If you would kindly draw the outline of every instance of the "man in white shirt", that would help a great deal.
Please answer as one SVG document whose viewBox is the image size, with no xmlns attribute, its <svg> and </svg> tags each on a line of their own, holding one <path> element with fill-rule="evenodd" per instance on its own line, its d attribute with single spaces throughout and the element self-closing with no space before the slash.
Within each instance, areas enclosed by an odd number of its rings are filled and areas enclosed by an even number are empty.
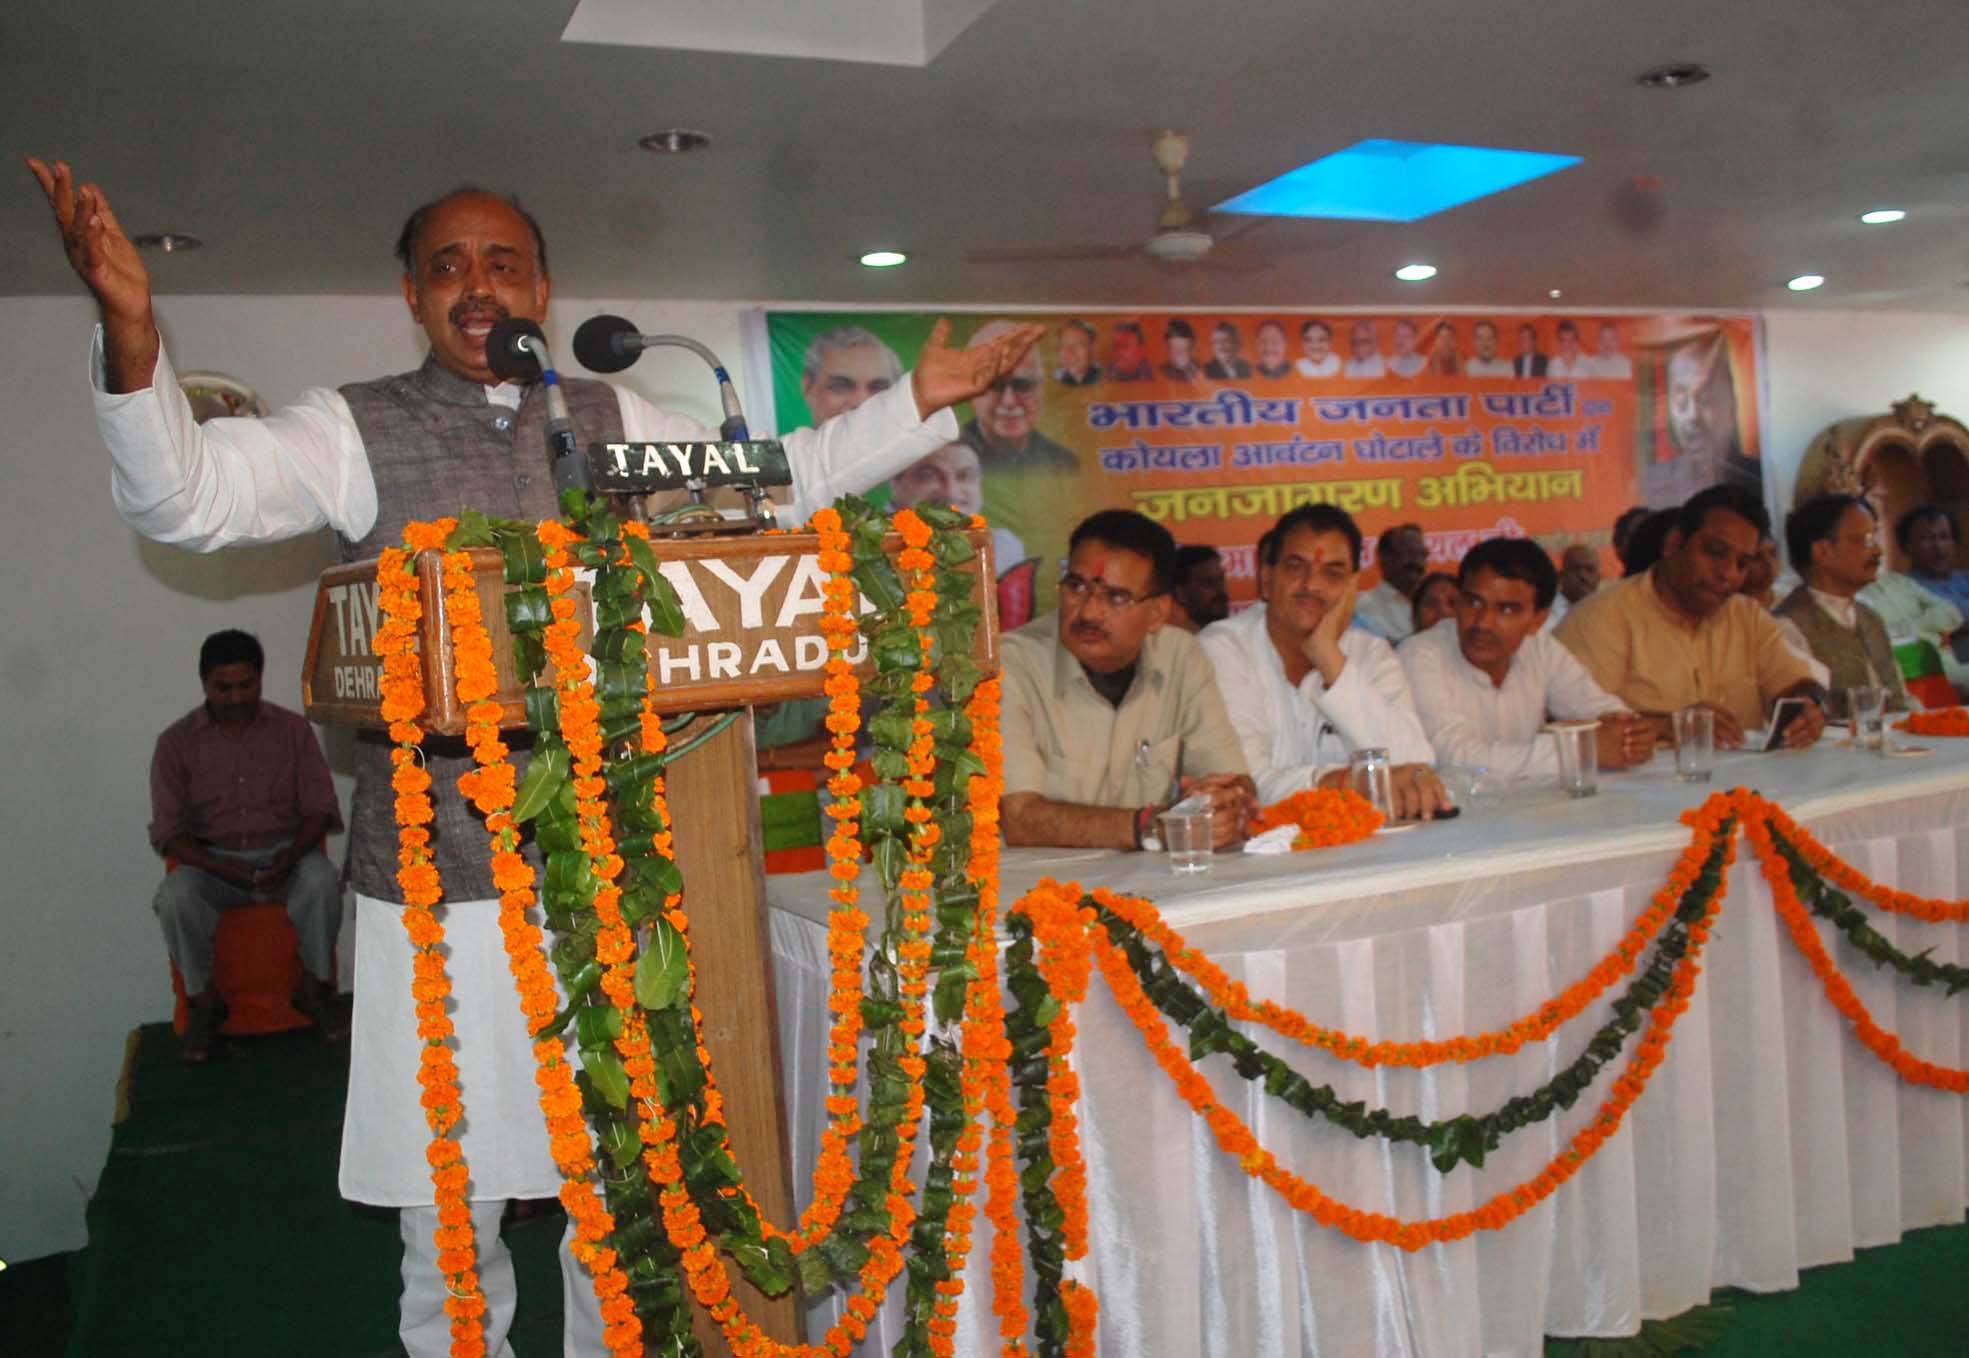
<svg viewBox="0 0 1969 1358">
<path fill-rule="evenodd" d="M 1472 353 L 1464 362 L 1464 371 L 1467 376 L 1475 378 L 1507 378 L 1513 375 L 1512 361 L 1499 353 L 1500 338 L 1495 321 L 1488 319 L 1476 321 L 1472 331 Z"/>
<path fill-rule="evenodd" d="M 1556 327 L 1555 338 L 1557 352 L 1550 357 L 1546 375 L 1556 378 L 1577 378 L 1597 376 L 1594 361 L 1585 354 L 1576 322 L 1568 318 L 1560 321 Z"/>
<path fill-rule="evenodd" d="M 1427 362 L 1426 356 L 1417 351 L 1418 328 L 1412 320 L 1404 318 L 1396 321 L 1393 328 L 1391 343 L 1391 354 L 1386 363 L 1387 372 L 1392 375 L 1407 378 L 1416 376 L 1422 372 Z"/>
<path fill-rule="evenodd" d="M 158 334 L 148 272 L 98 187 L 76 186 L 67 165 L 28 161 L 51 205 L 70 264 L 95 297 L 101 317 L 93 375 L 98 425 L 112 458 L 112 497 L 125 520 L 147 536 L 202 550 L 335 528 L 345 549 L 403 522 L 407 443 L 369 447 L 346 394 L 317 388 L 265 420 L 221 419 L 195 424 Z M 404 299 L 431 346 L 417 373 L 343 389 L 373 406 L 387 386 L 429 443 L 497 447 L 497 458 L 467 467 L 429 456 L 412 467 L 433 489 L 412 517 L 456 512 L 461 478 L 483 485 L 494 472 L 522 505 L 553 504 L 545 448 L 513 442 L 543 404 L 536 388 L 503 384 L 488 365 L 486 338 L 503 318 L 544 319 L 551 288 L 539 225 L 512 200 L 464 189 L 416 209 L 399 239 Z M 412 957 L 392 885 L 357 891 L 358 994 L 340 1182 L 350 1199 L 399 1208 L 404 1253 L 399 1335 L 412 1358 L 450 1353 L 444 1277 L 436 1265 L 436 1214 L 415 1090 L 422 1046 L 411 1011 Z M 458 1068 L 475 1110 L 459 1138 L 472 1172 L 471 1210 L 486 1308 L 486 1352 L 505 1356 L 515 1294 L 511 1260 L 498 1237 L 504 1200 L 552 1196 L 560 1183 L 537 1104 L 526 1030 L 511 994 L 469 980 L 507 972 L 494 892 L 465 889 L 447 902 Z M 817 430 L 788 437 L 795 520 L 846 491 L 866 490 L 958 433 L 948 409 L 1015 369 L 1040 331 L 1028 326 L 986 347 L 950 350 L 940 322 L 909 380 Z M 579 383 L 585 418 L 618 420 L 630 440 L 699 440 L 710 432 L 621 390 Z M 600 1353 L 602 1327 L 586 1270 L 568 1253 L 572 1222 L 562 1250 L 567 1353 Z M 396 858 L 387 815 L 365 827 L 361 807 L 393 800 L 385 764 L 380 788 L 360 752 L 350 840 L 352 863 Z M 431 754 L 437 818 L 463 827 L 454 772 L 470 758 Z M 433 839 L 435 853 L 490 882 L 484 835 Z"/>
<path fill-rule="evenodd" d="M 1599 326 L 1596 351 L 1589 363 L 1590 376 L 1618 380 L 1631 380 L 1633 376 L 1632 362 L 1620 349 L 1619 325 L 1612 321 L 1605 321 Z"/>
<path fill-rule="evenodd" d="M 1371 320 L 1361 319 L 1354 322 L 1350 330 L 1350 343 L 1351 355 L 1342 367 L 1344 376 L 1355 379 L 1377 379 L 1386 376 L 1386 363 L 1379 350 L 1374 324 Z"/>
<path fill-rule="evenodd" d="M 1435 757 L 1413 704 L 1402 668 L 1388 642 L 1349 625 L 1356 598 L 1362 535 L 1350 516 L 1336 507 L 1310 504 L 1288 512 L 1260 542 L 1259 604 L 1205 629 L 1200 637 L 1262 801 L 1269 804 L 1313 785 L 1340 786 L 1347 780 L 1347 757 L 1358 748 L 1385 748 L 1393 765 L 1397 817 L 1429 817 L 1451 806 L 1432 765 Z"/>
<path fill-rule="evenodd" d="M 1557 574 L 1544 550 L 1530 540 L 1497 538 L 1485 540 L 1464 557 L 1459 569 L 1459 600 L 1455 616 L 1416 636 L 1398 650 L 1426 732 L 1440 760 L 1480 768 L 1507 780 L 1557 775 L 1557 745 L 1542 732 L 1548 718 L 1600 721 L 1598 748 L 1601 769 L 1618 769 L 1651 757 L 1655 738 L 1649 724 L 1599 687 L 1581 663 L 1542 628 L 1557 593 Z"/>
<path fill-rule="evenodd" d="M 1298 373 L 1306 378 L 1329 378 L 1341 373 L 1341 358 L 1332 350 L 1332 328 L 1326 321 L 1315 318 L 1305 321 L 1299 329 L 1303 355 L 1294 364 Z"/>
<path fill-rule="evenodd" d="M 1413 598 L 1428 568 L 1429 548 L 1420 524 L 1410 522 L 1384 529 L 1376 543 L 1376 562 L 1383 579 L 1360 596 L 1355 609 L 1354 624 L 1393 644 L 1401 642 L 1414 631 Z"/>
</svg>

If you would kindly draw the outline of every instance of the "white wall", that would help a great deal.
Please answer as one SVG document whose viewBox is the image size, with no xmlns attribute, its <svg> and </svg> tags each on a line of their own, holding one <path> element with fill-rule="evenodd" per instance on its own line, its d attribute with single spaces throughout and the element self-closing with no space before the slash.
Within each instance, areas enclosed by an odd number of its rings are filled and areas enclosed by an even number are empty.
<svg viewBox="0 0 1969 1358">
<path fill-rule="evenodd" d="M 1885 413 L 1892 403 L 1916 392 L 1946 414 L 1969 422 L 1969 317 L 1959 315 L 1808 310 L 1765 314 L 1770 428 L 1765 450 L 1769 470 L 1776 482 L 1774 504 L 1789 509 L 1797 467 L 1812 439 L 1827 425 L 1855 415 Z"/>
<path fill-rule="evenodd" d="M 103 1160 L 125 1034 L 168 1013 L 169 989 L 161 942 L 148 907 L 159 868 L 145 841 L 147 762 L 156 732 L 199 700 L 195 663 L 198 641 L 222 625 L 256 630 L 269 650 L 268 696 L 298 706 L 298 673 L 315 573 L 334 557 L 328 536 L 202 558 L 137 539 L 109 508 L 105 457 L 94 436 L 83 365 L 91 313 L 80 299 L 0 299 L 0 364 L 8 414 L 9 492 L 0 503 L 0 688 L 14 762 L 0 783 L 0 861 L 7 879 L 8 946 L 0 952 L 0 1212 L 0 1259 L 33 1257 L 83 1244 L 83 1208 Z M 1969 415 L 1969 322 L 1960 317 L 1813 311 L 1766 317 L 1771 426 L 1766 452 L 1784 504 L 1801 451 L 1822 425 L 1919 391 L 1945 412 Z M 422 348 L 396 297 L 178 298 L 160 305 L 174 357 L 182 369 L 216 369 L 251 383 L 276 404 L 311 384 L 333 384 L 415 366 Z M 549 332 L 562 337 L 594 310 L 617 310 L 647 328 L 688 332 L 715 347 L 741 379 L 740 304 L 613 300 L 557 302 Z M 658 403 L 714 423 L 719 412 L 703 371 L 688 355 L 651 354 L 623 377 Z M 348 762 L 331 740 L 331 762 Z"/>
</svg>

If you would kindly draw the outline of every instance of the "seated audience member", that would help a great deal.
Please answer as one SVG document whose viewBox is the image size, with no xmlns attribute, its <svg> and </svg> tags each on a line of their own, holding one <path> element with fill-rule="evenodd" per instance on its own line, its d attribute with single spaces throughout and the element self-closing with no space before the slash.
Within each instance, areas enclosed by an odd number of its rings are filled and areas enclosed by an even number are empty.
<svg viewBox="0 0 1969 1358">
<path fill-rule="evenodd" d="M 1761 535 L 1769 531 L 1769 518 L 1758 496 L 1738 486 L 1720 485 L 1696 494 L 1677 512 L 1659 560 L 1644 573 L 1628 578 L 1573 610 L 1554 635 L 1578 657 L 1603 689 L 1657 723 L 1657 736 L 1668 737 L 1674 711 L 1699 704 L 1715 710 L 1715 741 L 1724 749 L 1742 745 L 1747 730 L 1761 726 L 1778 697 L 1805 698 L 1804 712 L 1785 729 L 1784 744 L 1800 748 L 1815 741 L 1824 727 L 1823 690 L 1802 660 L 1789 649 L 1772 617 L 1738 592 Z"/>
<path fill-rule="evenodd" d="M 1143 847 L 1156 833 L 1155 816 L 1180 794 L 1207 794 L 1214 804 L 1214 847 L 1238 844 L 1256 810 L 1252 781 L 1205 656 L 1190 635 L 1167 625 L 1175 546 L 1167 530 L 1134 511 L 1104 510 L 1083 521 L 1072 534 L 1057 616 L 1043 616 L 1002 638 L 1004 789 L 1000 813 L 1007 843 L 1126 849 Z"/>
<path fill-rule="evenodd" d="M 1750 599 L 1766 612 L 1771 613 L 1782 594 L 1790 593 L 1788 588 L 1780 589 L 1780 581 L 1790 573 L 1783 568 L 1775 540 L 1767 534 L 1760 537 L 1757 551 L 1746 570 L 1739 593 Z M 1811 645 L 1797 625 L 1788 618 L 1773 613 L 1773 617 L 1787 645 L 1809 668 L 1815 680 L 1823 687 L 1830 684 L 1830 671 L 1813 653 Z"/>
<path fill-rule="evenodd" d="M 1785 520 L 1786 547 L 1805 580 L 1776 607 L 1775 614 L 1797 627 L 1815 657 L 1828 669 L 1833 712 L 1845 716 L 1844 689 L 1875 684 L 1887 690 L 1889 710 L 1902 711 L 1909 705 L 1887 630 L 1878 615 L 1855 597 L 1876 578 L 1883 556 L 1874 511 L 1865 499 L 1850 495 L 1818 495 L 1792 511 Z"/>
<path fill-rule="evenodd" d="M 1414 634 L 1423 633 L 1443 620 L 1454 615 L 1460 594 L 1456 577 L 1444 572 L 1429 572 L 1423 579 L 1416 591 L 1412 606 Z"/>
<path fill-rule="evenodd" d="M 1660 558 L 1668 536 L 1675 525 L 1680 511 L 1675 509 L 1652 512 L 1634 526 L 1627 537 L 1625 546 L 1618 551 L 1624 579 L 1645 574 Z"/>
<path fill-rule="evenodd" d="M 1177 549 L 1171 590 L 1172 606 L 1170 624 L 1192 634 L 1229 615 L 1229 603 L 1223 563 L 1217 548 L 1206 545 L 1185 545 Z"/>
<path fill-rule="evenodd" d="M 1599 550 L 1589 544 L 1576 542 L 1567 546 L 1562 555 L 1558 576 L 1558 597 L 1569 606 L 1579 604 L 1597 592 L 1601 583 L 1601 563 Z"/>
<path fill-rule="evenodd" d="M 1200 635 L 1263 801 L 1269 804 L 1315 784 L 1334 787 L 1346 782 L 1348 754 L 1360 748 L 1385 748 L 1393 764 L 1398 817 L 1429 816 L 1449 806 L 1399 661 L 1386 640 L 1349 625 L 1356 602 L 1361 536 L 1350 515 L 1335 507 L 1310 504 L 1287 513 L 1260 543 L 1259 604 L 1208 628 Z"/>
<path fill-rule="evenodd" d="M 1557 574 L 1544 550 L 1529 540 L 1496 538 L 1481 543 L 1462 559 L 1459 574 L 1460 593 L 1453 620 L 1425 629 L 1398 650 L 1424 727 L 1439 760 L 1486 769 L 1508 780 L 1557 775 L 1557 744 L 1542 731 L 1548 716 L 1565 720 L 1599 719 L 1599 764 L 1602 769 L 1620 769 L 1653 756 L 1653 727 L 1599 687 L 1576 658 L 1542 629 L 1557 592 Z"/>
<path fill-rule="evenodd" d="M 283 901 L 298 936 L 303 972 L 295 997 L 296 1006 L 316 1021 L 324 1037 L 339 1038 L 343 1029 L 329 1015 L 334 954 L 341 921 L 341 873 L 318 849 L 325 836 L 343 825 L 331 775 L 310 723 L 299 714 L 261 699 L 264 653 L 256 637 L 230 629 L 205 638 L 198 667 L 206 701 L 167 728 L 157 739 L 151 767 L 151 843 L 159 854 L 174 861 L 152 903 L 189 1001 L 188 1024 L 179 1041 L 179 1059 L 196 1063 L 209 1059 L 220 1019 L 220 997 L 212 985 L 213 943 L 222 911 L 255 901 Z"/>
<path fill-rule="evenodd" d="M 1385 529 L 1377 541 L 1376 560 L 1383 579 L 1359 597 L 1355 611 L 1355 624 L 1393 644 L 1402 640 L 1414 630 L 1412 600 L 1428 568 L 1429 548 L 1421 526 L 1414 522 Z"/>
<path fill-rule="evenodd" d="M 1910 574 L 1885 570 L 1856 597 L 1879 614 L 1892 641 L 1923 640 L 1935 646 L 1945 672 L 1959 693 L 1969 689 L 1969 667 L 1958 656 L 1956 646 L 1969 653 L 1969 634 L 1961 608 L 1925 586 L 1924 581 L 1952 574 L 1956 539 L 1951 515 L 1935 506 L 1920 506 L 1903 513 L 1894 526 L 1897 544 L 1910 561 Z"/>
<path fill-rule="evenodd" d="M 1624 511 L 1616 518 L 1611 530 L 1611 541 L 1617 559 L 1624 564 L 1627 558 L 1628 543 L 1636 529 L 1655 513 L 1647 505 L 1635 505 Z"/>
</svg>

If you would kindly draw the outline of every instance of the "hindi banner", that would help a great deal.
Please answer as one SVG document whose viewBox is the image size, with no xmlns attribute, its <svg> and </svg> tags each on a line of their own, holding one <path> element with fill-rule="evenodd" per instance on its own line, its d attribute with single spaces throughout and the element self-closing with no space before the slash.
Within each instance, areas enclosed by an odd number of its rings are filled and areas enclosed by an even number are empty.
<svg viewBox="0 0 1969 1358">
<path fill-rule="evenodd" d="M 1474 543 L 1495 535 L 1532 537 L 1556 555 L 1574 541 L 1600 547 L 1607 575 L 1618 575 L 1608 533 L 1616 516 L 1635 503 L 1664 508 L 1719 480 L 1761 487 L 1756 318 L 1747 315 L 1089 312 L 954 316 L 953 344 L 1026 320 L 1048 332 L 1022 370 L 960 411 L 961 439 L 894 479 L 890 493 L 907 501 L 933 497 L 988 516 L 993 528 L 1006 624 L 1051 606 L 1068 532 L 1084 515 L 1103 507 L 1133 507 L 1168 527 L 1179 543 L 1209 543 L 1223 552 L 1234 601 L 1254 596 L 1257 538 L 1285 510 L 1315 501 L 1344 507 L 1362 526 L 1370 568 L 1375 536 L 1409 521 L 1423 526 L 1435 568 L 1450 568 Z M 900 379 L 935 320 L 935 312 L 767 312 L 777 419 L 782 430 L 837 414 Z"/>
</svg>

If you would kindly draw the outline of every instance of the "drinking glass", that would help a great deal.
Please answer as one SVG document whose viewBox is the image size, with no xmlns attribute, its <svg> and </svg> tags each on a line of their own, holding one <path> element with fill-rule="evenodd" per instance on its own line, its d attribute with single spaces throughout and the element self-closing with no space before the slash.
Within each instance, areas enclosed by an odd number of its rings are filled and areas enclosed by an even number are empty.
<svg viewBox="0 0 1969 1358">
<path fill-rule="evenodd" d="M 1705 783 L 1711 780 L 1714 760 L 1714 712 L 1706 707 L 1692 706 L 1674 713 L 1674 731 L 1676 743 L 1676 775 L 1681 782 Z"/>
</svg>

